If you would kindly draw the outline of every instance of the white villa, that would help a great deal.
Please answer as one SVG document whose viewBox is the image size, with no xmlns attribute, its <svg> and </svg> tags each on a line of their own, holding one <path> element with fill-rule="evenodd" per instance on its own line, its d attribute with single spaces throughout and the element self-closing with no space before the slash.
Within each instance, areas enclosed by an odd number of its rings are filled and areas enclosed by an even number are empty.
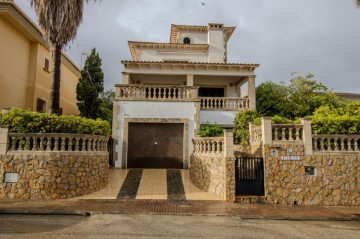
<svg viewBox="0 0 360 239">
<path fill-rule="evenodd" d="M 197 134 L 201 123 L 215 123 L 226 128 L 232 128 L 235 115 L 239 110 L 250 109 L 255 110 L 256 105 L 255 92 L 255 77 L 254 72 L 259 64 L 227 63 L 227 44 L 235 28 L 216 23 L 209 23 L 208 26 L 171 25 L 170 43 L 138 42 L 132 41 L 128 42 L 133 60 L 122 61 L 123 69 L 122 84 L 116 84 L 114 107 L 113 134 L 115 149 L 114 159 L 116 168 L 189 168 L 190 156 L 193 150 L 192 140 Z"/>
</svg>

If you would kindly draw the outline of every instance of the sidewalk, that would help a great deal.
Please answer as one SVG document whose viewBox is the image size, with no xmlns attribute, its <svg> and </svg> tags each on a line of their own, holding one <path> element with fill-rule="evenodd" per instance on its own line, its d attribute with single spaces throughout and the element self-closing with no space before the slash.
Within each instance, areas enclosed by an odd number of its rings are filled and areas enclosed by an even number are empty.
<svg viewBox="0 0 360 239">
<path fill-rule="evenodd" d="M 12 214 L 16 213 L 23 214 L 81 214 L 85 215 L 94 214 L 150 214 L 173 215 L 193 215 L 216 216 L 224 216 L 237 217 L 245 219 L 293 220 L 324 220 L 347 221 L 360 221 L 360 207 L 325 207 L 287 206 L 264 204 L 250 204 L 230 203 L 215 201 L 189 201 L 183 200 L 179 201 L 163 200 L 89 200 L 69 199 L 67 200 L 43 201 L 44 202 L 28 201 L 16 201 L 10 202 L 0 201 L 0 214 Z"/>
</svg>

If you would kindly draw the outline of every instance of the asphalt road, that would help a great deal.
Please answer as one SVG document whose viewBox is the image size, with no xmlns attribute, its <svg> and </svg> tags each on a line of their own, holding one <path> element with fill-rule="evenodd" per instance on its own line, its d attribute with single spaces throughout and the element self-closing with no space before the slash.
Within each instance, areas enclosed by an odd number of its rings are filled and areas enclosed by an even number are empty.
<svg viewBox="0 0 360 239">
<path fill-rule="evenodd" d="M 262 238 L 347 238 L 360 238 L 360 222 L 308 221 L 287 221 L 283 220 L 279 221 L 269 220 L 246 220 L 237 218 L 225 217 L 193 216 L 173 216 L 151 215 L 131 215 L 109 214 L 99 214 L 88 217 L 76 216 L 54 216 L 22 215 L 0 215 L 0 238 L 35 238 L 39 239 L 44 238 L 148 238 Z"/>
</svg>

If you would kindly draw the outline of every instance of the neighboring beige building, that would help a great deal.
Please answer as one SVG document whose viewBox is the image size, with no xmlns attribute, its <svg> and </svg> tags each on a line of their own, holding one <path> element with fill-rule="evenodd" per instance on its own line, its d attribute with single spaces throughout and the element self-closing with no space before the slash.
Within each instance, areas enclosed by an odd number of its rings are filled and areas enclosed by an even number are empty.
<svg viewBox="0 0 360 239">
<path fill-rule="evenodd" d="M 121 168 L 190 168 L 190 156 L 193 151 L 193 144 L 192 140 L 198 133 L 200 124 L 205 123 L 218 124 L 227 128 L 234 128 L 234 118 L 239 111 L 247 109 L 256 110 L 255 87 L 255 71 L 259 64 L 227 63 L 227 44 L 235 28 L 217 23 L 210 23 L 204 26 L 171 25 L 170 43 L 142 42 L 129 41 L 129 47 L 133 60 L 122 61 L 123 69 L 122 84 L 116 85 L 116 89 L 114 102 L 113 135 L 115 142 L 115 166 Z"/>
<path fill-rule="evenodd" d="M 48 112 L 49 108 L 50 91 L 52 80 L 52 62 L 48 45 L 40 30 L 12 0 L 0 0 L 0 83 L 0 109 L 14 107 L 34 110 L 32 111 Z M 61 75 L 60 106 L 64 115 L 75 115 L 79 113 L 76 103 L 76 86 L 81 73 L 79 69 L 64 53 L 62 56 Z"/>
</svg>

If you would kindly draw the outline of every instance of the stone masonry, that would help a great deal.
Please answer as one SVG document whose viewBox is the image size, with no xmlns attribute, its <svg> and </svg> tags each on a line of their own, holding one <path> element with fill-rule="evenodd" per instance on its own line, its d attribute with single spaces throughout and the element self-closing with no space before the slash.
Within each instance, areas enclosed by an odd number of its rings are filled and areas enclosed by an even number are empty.
<svg viewBox="0 0 360 239">
<path fill-rule="evenodd" d="M 190 161 L 191 165 L 190 174 L 190 178 L 193 184 L 199 188 L 203 190 L 214 194 L 218 196 L 225 197 L 225 184 L 224 171 L 223 164 L 224 158 L 220 156 L 219 157 L 213 156 L 191 156 Z"/>
<path fill-rule="evenodd" d="M 358 153 L 322 154 L 305 155 L 303 145 L 275 144 L 270 145 L 265 145 L 265 194 L 267 203 L 271 203 L 289 205 L 297 204 L 302 205 L 351 206 L 360 205 L 360 162 Z M 305 175 L 305 167 L 314 167 L 315 171 L 314 175 Z M 298 160 L 284 160 L 283 156 L 300 156 Z"/>
<path fill-rule="evenodd" d="M 65 152 L 52 153 L 48 152 L 42 152 L 37 154 L 32 152 L 24 153 L 19 152 L 4 155 L 0 155 L 0 199 L 59 199 L 70 198 L 85 195 L 97 191 L 106 186 L 108 179 L 108 152 L 73 152 L 69 153 Z M 18 183 L 4 183 L 5 173 L 18 173 Z"/>
</svg>

